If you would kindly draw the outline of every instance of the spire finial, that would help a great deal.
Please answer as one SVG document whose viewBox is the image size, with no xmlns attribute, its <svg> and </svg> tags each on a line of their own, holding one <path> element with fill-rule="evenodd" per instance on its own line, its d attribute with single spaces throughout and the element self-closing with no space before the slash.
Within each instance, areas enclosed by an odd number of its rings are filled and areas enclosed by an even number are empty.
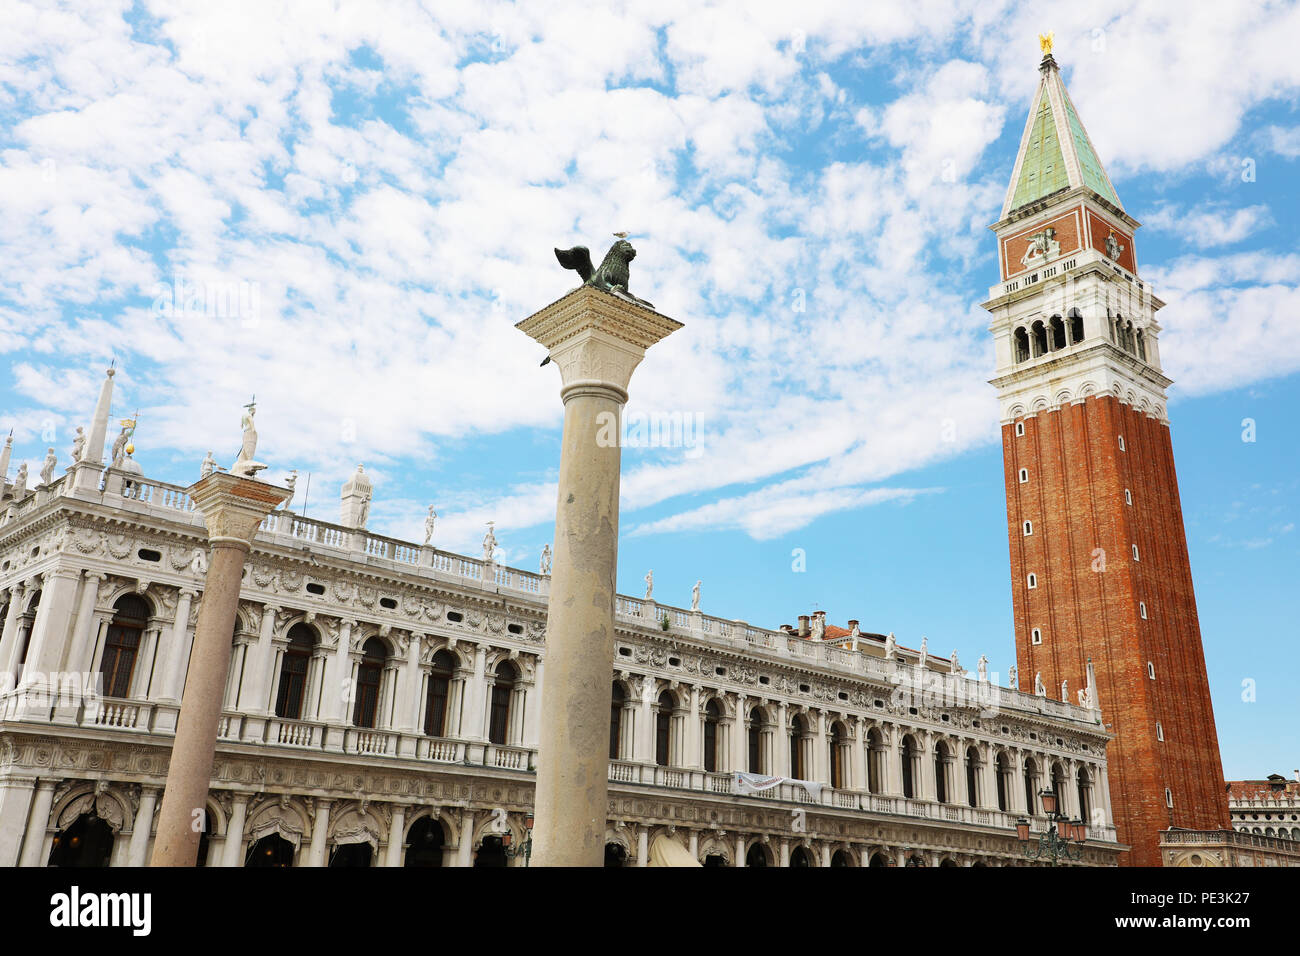
<svg viewBox="0 0 1300 956">
<path fill-rule="evenodd" d="M 1050 31 L 1045 34 L 1039 34 L 1038 38 L 1042 54 L 1045 58 L 1052 55 L 1054 32 Z"/>
</svg>

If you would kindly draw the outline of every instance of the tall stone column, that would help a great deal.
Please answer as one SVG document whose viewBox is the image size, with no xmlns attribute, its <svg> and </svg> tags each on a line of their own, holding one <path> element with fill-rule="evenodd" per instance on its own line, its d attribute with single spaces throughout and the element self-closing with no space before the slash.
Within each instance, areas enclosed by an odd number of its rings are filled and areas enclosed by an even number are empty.
<svg viewBox="0 0 1300 956">
<path fill-rule="evenodd" d="M 183 587 L 179 589 L 176 613 L 169 639 L 165 668 L 165 681 L 161 699 L 178 702 L 183 688 L 190 651 L 188 636 L 189 618 L 192 602 L 199 594 L 194 588 Z"/>
<path fill-rule="evenodd" d="M 548 688 L 540 716 L 534 863 L 543 866 L 602 866 L 608 784 L 608 726 L 611 696 L 619 507 L 621 414 L 631 376 L 648 348 L 682 325 L 630 300 L 584 285 L 518 324 L 517 328 L 546 347 L 561 373 L 564 418 L 547 635 Z"/>
<path fill-rule="evenodd" d="M 319 868 L 327 866 L 327 842 L 328 828 L 332 801 L 324 798 L 316 802 L 316 812 L 308 852 L 308 856 L 305 866 Z"/>
<path fill-rule="evenodd" d="M 42 855 L 48 826 L 54 791 L 57 781 L 50 779 L 42 779 L 36 785 L 34 797 L 27 825 L 22 854 L 19 865 L 23 867 L 34 867 L 43 865 Z"/>
<path fill-rule="evenodd" d="M 222 847 L 220 867 L 236 867 L 242 865 L 241 852 L 249 795 L 242 792 L 234 792 L 232 799 L 232 810 L 228 821 L 225 841 Z"/>
<path fill-rule="evenodd" d="M 405 807 L 400 804 L 392 804 L 391 819 L 385 853 L 384 867 L 402 867 L 402 852 L 405 836 Z"/>
<path fill-rule="evenodd" d="M 153 824 L 154 811 L 157 804 L 158 791 L 157 787 L 142 787 L 139 806 L 134 822 L 128 853 L 128 865 L 134 867 L 145 866 L 147 847 Z"/>
<path fill-rule="evenodd" d="M 159 818 L 151 866 L 195 866 L 200 833 L 195 823 L 205 808 L 231 651 L 231 642 L 245 561 L 260 522 L 289 495 L 289 490 L 227 473 L 215 472 L 186 489 L 205 519 L 212 549 L 204 589 Z"/>
</svg>

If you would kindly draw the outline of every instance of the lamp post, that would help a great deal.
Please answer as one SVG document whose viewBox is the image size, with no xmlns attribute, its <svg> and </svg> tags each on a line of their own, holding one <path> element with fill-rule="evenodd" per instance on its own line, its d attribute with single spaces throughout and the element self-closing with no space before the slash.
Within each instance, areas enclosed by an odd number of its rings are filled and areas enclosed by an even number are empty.
<svg viewBox="0 0 1300 956">
<path fill-rule="evenodd" d="M 534 815 L 530 812 L 525 819 L 525 824 L 527 835 L 523 844 L 519 846 L 512 846 L 513 834 L 508 830 L 501 836 L 503 851 L 509 858 L 514 858 L 522 854 L 525 860 L 525 867 L 529 866 L 533 842 L 531 835 L 534 824 Z"/>
<path fill-rule="evenodd" d="M 1030 821 L 1023 816 L 1016 821 L 1017 836 L 1024 848 L 1024 854 L 1027 859 L 1050 859 L 1050 864 L 1054 866 L 1061 860 L 1077 862 L 1083 859 L 1083 846 L 1087 839 L 1087 825 L 1080 819 L 1071 820 L 1059 811 L 1056 791 L 1043 789 L 1040 794 L 1048 822 L 1047 830 L 1034 836 L 1030 831 Z"/>
</svg>

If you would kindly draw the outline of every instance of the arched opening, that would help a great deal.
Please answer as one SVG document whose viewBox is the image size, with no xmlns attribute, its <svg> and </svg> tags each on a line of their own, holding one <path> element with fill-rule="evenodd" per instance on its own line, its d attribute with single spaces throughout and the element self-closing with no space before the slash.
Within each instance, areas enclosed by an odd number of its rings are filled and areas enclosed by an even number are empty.
<svg viewBox="0 0 1300 956">
<path fill-rule="evenodd" d="M 1078 308 L 1071 308 L 1068 312 L 1071 344 L 1075 344 L 1082 341 L 1084 337 L 1084 329 L 1083 318 Z"/>
<path fill-rule="evenodd" d="M 718 747 L 719 727 L 722 715 L 721 707 L 716 699 L 710 699 L 706 705 L 703 730 L 704 734 L 704 771 L 709 772 L 718 772 Z"/>
<path fill-rule="evenodd" d="M 431 817 L 423 817 L 410 828 L 404 863 L 405 867 L 441 867 L 443 863 L 445 832 L 441 822 Z"/>
<path fill-rule="evenodd" d="M 107 631 L 100 669 L 103 680 L 103 692 L 107 697 L 124 698 L 129 696 L 134 665 L 151 609 L 145 600 L 135 595 L 125 595 L 116 602 L 114 616 Z"/>
<path fill-rule="evenodd" d="M 1025 762 L 1023 779 L 1026 801 L 1027 814 L 1034 815 L 1038 813 L 1037 783 L 1038 773 L 1036 761 L 1032 758 L 1028 758 Z"/>
<path fill-rule="evenodd" d="M 1142 330 L 1136 330 L 1135 337 L 1136 351 L 1139 358 L 1146 362 L 1147 357 L 1144 333 Z"/>
<path fill-rule="evenodd" d="M 878 794 L 882 792 L 882 785 L 885 751 L 882 734 L 878 728 L 873 728 L 867 732 L 867 780 L 869 793 Z"/>
<path fill-rule="evenodd" d="M 672 731 L 674 704 L 674 699 L 669 691 L 663 691 L 658 700 L 658 709 L 656 715 L 656 764 L 664 767 L 669 766 L 672 755 Z"/>
<path fill-rule="evenodd" d="M 958 865 L 955 861 L 950 858 L 945 858 L 940 862 L 939 867 L 957 867 Z"/>
<path fill-rule="evenodd" d="M 1028 332 L 1023 326 L 1016 329 L 1014 333 L 1014 338 L 1015 360 L 1018 363 L 1026 361 L 1030 358 L 1030 345 Z"/>
<path fill-rule="evenodd" d="M 753 843 L 746 852 L 746 867 L 767 867 L 771 864 L 765 848 L 761 843 Z"/>
<path fill-rule="evenodd" d="M 92 811 L 80 815 L 67 827 L 55 835 L 48 863 L 52 867 L 67 867 L 96 868 L 108 866 L 115 839 L 111 826 Z"/>
<path fill-rule="evenodd" d="M 1008 799 L 1009 789 L 1012 772 L 1009 759 L 1004 752 L 999 752 L 996 762 L 996 781 L 998 809 L 1005 812 L 1008 808 Z"/>
<path fill-rule="evenodd" d="M 489 742 L 498 745 L 507 745 L 510 741 L 511 704 L 519 674 L 513 663 L 507 660 L 497 665 L 491 696 Z"/>
<path fill-rule="evenodd" d="M 796 713 L 791 719 L 790 726 L 789 746 L 790 754 L 790 778 L 801 780 L 807 779 L 805 772 L 805 765 L 803 749 L 803 743 L 806 733 L 803 717 Z"/>
<path fill-rule="evenodd" d="M 968 801 L 968 805 L 973 808 L 978 806 L 978 771 L 981 765 L 978 752 L 975 747 L 969 747 L 966 753 L 966 778 Z"/>
<path fill-rule="evenodd" d="M 449 727 L 449 705 L 451 697 L 451 686 L 455 670 L 455 660 L 446 649 L 439 650 L 432 658 L 426 689 L 424 732 L 427 736 L 442 737 L 447 735 Z"/>
<path fill-rule="evenodd" d="M 341 845 L 336 846 L 330 856 L 328 867 L 333 868 L 347 868 L 370 867 L 372 862 L 373 854 L 373 848 L 369 842 L 360 842 Z"/>
<path fill-rule="evenodd" d="M 263 837 L 254 843 L 248 853 L 245 866 L 250 867 L 274 867 L 283 868 L 292 867 L 295 848 L 293 844 L 276 833 Z"/>
<path fill-rule="evenodd" d="M 949 803 L 949 770 L 951 763 L 951 758 L 949 748 L 945 742 L 941 741 L 936 744 L 934 760 L 934 769 L 936 788 L 936 798 L 939 803 Z"/>
<path fill-rule="evenodd" d="M 914 766 L 919 758 L 916 745 L 911 735 L 905 735 L 901 744 L 901 764 L 903 793 L 906 798 L 915 798 Z"/>
<path fill-rule="evenodd" d="M 1043 322 L 1040 320 L 1034 322 L 1031 327 L 1031 340 L 1033 353 L 1033 357 L 1039 357 L 1045 354 L 1049 351 L 1048 344 L 1048 334 Z"/>
<path fill-rule="evenodd" d="M 755 707 L 750 710 L 748 733 L 748 770 L 752 773 L 766 773 L 763 744 L 763 735 L 765 731 L 765 724 L 763 711 L 759 707 Z"/>
<path fill-rule="evenodd" d="M 18 641 L 20 648 L 16 669 L 15 678 L 21 673 L 28 653 L 32 631 L 43 592 L 39 590 L 29 599 L 26 610 L 19 622 Z M 107 684 L 103 692 L 107 694 Z"/>
<path fill-rule="evenodd" d="M 1051 789 L 1058 797 L 1058 811 L 1066 813 L 1067 800 L 1070 796 L 1064 769 L 1060 763 L 1053 763 L 1051 769 Z"/>
<path fill-rule="evenodd" d="M 844 762 L 844 752 L 846 745 L 846 734 L 843 726 L 838 720 L 831 725 L 829 745 L 830 749 L 830 783 L 832 787 L 841 789 L 847 786 Z"/>
<path fill-rule="evenodd" d="M 1091 793 L 1092 787 L 1091 778 L 1085 768 L 1080 767 L 1077 774 L 1077 791 L 1079 811 L 1079 815 L 1086 825 L 1091 820 L 1092 807 Z"/>
<path fill-rule="evenodd" d="M 1050 318 L 1051 342 L 1053 350 L 1060 350 L 1066 348 L 1067 345 L 1065 327 L 1061 316 L 1055 315 Z"/>
<path fill-rule="evenodd" d="M 383 672 L 387 656 L 387 649 L 383 642 L 377 638 L 372 637 L 365 642 L 362 649 L 362 659 L 357 671 L 356 694 L 353 717 L 354 726 L 365 728 L 375 728 L 376 722 L 380 690 Z"/>
<path fill-rule="evenodd" d="M 724 868 L 728 866 L 726 858 L 719 854 L 710 854 L 705 857 L 702 867 L 717 867 Z"/>
<path fill-rule="evenodd" d="M 926 863 L 923 857 L 918 854 L 913 854 L 906 859 L 905 867 L 921 868 L 925 867 Z"/>
<path fill-rule="evenodd" d="M 621 844 L 613 843 L 606 843 L 604 850 L 604 867 L 625 867 L 627 860 L 627 852 Z"/>
<path fill-rule="evenodd" d="M 812 867 L 813 863 L 809 852 L 804 846 L 798 846 L 790 853 L 789 864 L 790 868 L 801 867 Z"/>
<path fill-rule="evenodd" d="M 620 681 L 615 681 L 612 687 L 609 747 L 609 759 L 619 759 L 623 712 L 626 701 L 626 694 Z"/>
<path fill-rule="evenodd" d="M 842 848 L 835 851 L 832 855 L 830 863 L 831 867 L 850 867 L 853 865 L 847 853 Z"/>
<path fill-rule="evenodd" d="M 507 858 L 501 837 L 496 835 L 485 836 L 475 857 L 474 867 L 507 867 Z"/>
<path fill-rule="evenodd" d="M 876 852 L 871 855 L 868 865 L 870 867 L 889 867 L 890 863 L 887 857 L 882 852 Z"/>
<path fill-rule="evenodd" d="M 288 632 L 288 642 L 282 657 L 275 711 L 277 717 L 295 720 L 302 719 L 309 667 L 319 639 L 315 630 L 306 624 L 300 623 L 294 625 Z"/>
</svg>

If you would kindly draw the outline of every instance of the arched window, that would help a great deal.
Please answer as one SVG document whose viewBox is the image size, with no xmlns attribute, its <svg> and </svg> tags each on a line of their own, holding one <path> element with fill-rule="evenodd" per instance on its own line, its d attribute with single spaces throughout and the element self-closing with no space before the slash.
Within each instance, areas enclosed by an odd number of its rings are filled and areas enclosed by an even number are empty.
<svg viewBox="0 0 1300 956">
<path fill-rule="evenodd" d="M 1038 813 L 1037 784 L 1038 773 L 1036 761 L 1032 758 L 1025 760 L 1023 782 L 1025 791 L 1027 812 L 1032 815 Z"/>
<path fill-rule="evenodd" d="M 1009 760 L 1004 752 L 997 755 L 996 768 L 996 778 L 998 809 L 1005 812 L 1008 808 L 1008 800 L 1009 786 L 1012 772 Z"/>
<path fill-rule="evenodd" d="M 842 726 L 838 720 L 831 725 L 829 745 L 830 749 L 830 783 L 832 787 L 839 789 L 846 788 L 846 783 L 844 769 L 843 753 L 845 742 L 845 736 Z"/>
<path fill-rule="evenodd" d="M 362 649 L 362 659 L 357 671 L 356 694 L 353 717 L 354 726 L 373 729 L 376 725 L 380 690 L 384 666 L 387 658 L 386 647 L 380 639 L 372 637 L 365 642 Z"/>
<path fill-rule="evenodd" d="M 1155 672 L 1154 663 L 1149 661 L 1147 666 L 1149 679 L 1155 680 Z"/>
<path fill-rule="evenodd" d="M 1055 315 L 1050 320 L 1050 324 L 1052 347 L 1055 350 L 1060 350 L 1066 348 L 1067 344 L 1065 327 L 1061 316 Z"/>
<path fill-rule="evenodd" d="M 496 834 L 484 837 L 479 849 L 475 856 L 474 867 L 506 867 L 508 863 L 502 838 Z"/>
<path fill-rule="evenodd" d="M 623 711 L 626 699 L 626 695 L 621 682 L 615 681 L 612 686 L 609 749 L 609 759 L 620 759 L 620 740 L 621 736 Z"/>
<path fill-rule="evenodd" d="M 1027 585 L 1028 589 L 1036 589 L 1038 584 L 1036 574 L 1031 572 L 1027 577 Z"/>
<path fill-rule="evenodd" d="M 936 745 L 934 759 L 934 767 L 936 790 L 936 798 L 939 803 L 949 803 L 948 769 L 951 762 L 949 749 L 945 742 L 941 741 Z"/>
<path fill-rule="evenodd" d="M 1023 326 L 1016 329 L 1014 333 L 1014 339 L 1015 361 L 1018 363 L 1026 361 L 1030 358 L 1030 346 L 1028 332 Z"/>
<path fill-rule="evenodd" d="M 1042 645 L 1042 634 L 1040 628 L 1033 628 L 1031 632 L 1031 643 L 1037 645 Z"/>
<path fill-rule="evenodd" d="M 1031 536 L 1033 533 L 1033 525 L 1031 520 L 1027 520 L 1023 522 L 1022 530 L 1024 536 Z"/>
<path fill-rule="evenodd" d="M 848 855 L 842 848 L 835 851 L 831 858 L 831 867 L 848 867 L 853 866 Z"/>
<path fill-rule="evenodd" d="M 1027 483 L 1029 480 L 1029 474 L 1026 468 L 1019 469 L 1018 477 L 1019 483 Z"/>
<path fill-rule="evenodd" d="M 968 805 L 973 808 L 978 806 L 978 771 L 981 763 L 978 752 L 974 747 L 969 747 L 966 753 L 966 777 L 968 801 Z"/>
<path fill-rule="evenodd" d="M 885 749 L 882 736 L 878 728 L 872 728 L 867 734 L 867 781 L 869 793 L 877 794 L 882 791 L 882 784 L 883 770 L 882 763 L 885 753 Z"/>
<path fill-rule="evenodd" d="M 751 773 L 766 773 L 763 756 L 763 736 L 765 724 L 763 712 L 760 708 L 756 707 L 750 711 L 750 718 L 748 732 L 748 768 Z"/>
<path fill-rule="evenodd" d="M 604 857 L 604 867 L 610 867 L 621 868 L 625 866 L 627 861 L 627 852 L 621 844 L 613 843 L 607 843 L 605 846 Z"/>
<path fill-rule="evenodd" d="M 293 844 L 286 840 L 276 832 L 260 839 L 249 849 L 245 863 L 246 867 L 292 868 L 295 849 Z"/>
<path fill-rule="evenodd" d="M 451 695 L 451 686 L 455 670 L 455 659 L 446 649 L 440 650 L 433 656 L 427 682 L 425 708 L 424 731 L 426 735 L 437 737 L 446 736 L 449 727 L 448 714 Z"/>
<path fill-rule="evenodd" d="M 1023 437 L 1025 434 L 1025 425 L 1023 421 L 1018 421 L 1015 425 L 1015 433 L 1016 437 Z"/>
<path fill-rule="evenodd" d="M 915 798 L 914 773 L 914 765 L 917 759 L 917 750 L 914 740 L 910 735 L 905 735 L 902 741 L 901 748 L 901 764 L 903 791 L 904 796 L 908 798 Z"/>
<path fill-rule="evenodd" d="M 789 743 L 790 755 L 790 775 L 793 779 L 806 780 L 803 749 L 803 741 L 805 734 L 805 725 L 801 715 L 796 714 L 791 718 Z"/>
<path fill-rule="evenodd" d="M 674 700 L 670 692 L 664 691 L 660 696 L 658 702 L 658 711 L 656 715 L 656 763 L 660 766 L 669 766 L 671 757 L 672 731 Z"/>
<path fill-rule="evenodd" d="M 1140 329 L 1135 332 L 1136 349 L 1138 357 L 1142 360 L 1146 362 L 1147 354 L 1144 333 Z"/>
<path fill-rule="evenodd" d="M 761 843 L 753 843 L 746 852 L 745 867 L 767 867 L 770 865 L 768 856 L 766 851 Z"/>
<path fill-rule="evenodd" d="M 1084 337 L 1084 329 L 1083 318 L 1080 312 L 1077 308 L 1071 308 L 1068 313 L 1070 333 L 1070 339 L 1072 344 L 1077 343 L 1082 341 Z"/>
<path fill-rule="evenodd" d="M 489 736 L 490 743 L 498 745 L 506 745 L 509 741 L 511 710 L 511 701 L 518 677 L 518 673 L 513 663 L 507 660 L 501 662 L 496 669 L 491 698 Z"/>
<path fill-rule="evenodd" d="M 720 705 L 716 699 L 710 699 L 706 706 L 704 718 L 704 771 L 709 772 L 718 772 L 718 743 L 719 723 L 722 715 Z"/>
<path fill-rule="evenodd" d="M 1130 489 L 1125 489 L 1124 493 L 1126 505 L 1132 506 L 1132 497 Z"/>
<path fill-rule="evenodd" d="M 431 817 L 423 817 L 411 827 L 404 862 L 404 867 L 441 867 L 443 863 L 443 850 L 445 839 L 445 833 L 441 822 Z"/>
<path fill-rule="evenodd" d="M 333 868 L 369 868 L 372 864 L 373 848 L 369 841 L 339 845 L 334 848 L 330 855 L 328 867 Z"/>
<path fill-rule="evenodd" d="M 1031 330 L 1032 347 L 1033 357 L 1039 357 L 1045 354 L 1049 351 L 1047 330 L 1041 320 L 1033 323 Z"/>
<path fill-rule="evenodd" d="M 81 815 L 65 829 L 59 831 L 54 838 L 48 865 L 54 867 L 77 867 L 84 868 L 108 866 L 115 839 L 111 826 L 92 811 Z"/>
<path fill-rule="evenodd" d="M 100 670 L 103 677 L 103 691 L 106 696 L 121 698 L 129 696 L 133 669 L 143 633 L 150 615 L 150 607 L 141 597 L 127 594 L 115 603 L 115 613 L 108 630 Z"/>
<path fill-rule="evenodd" d="M 812 863 L 811 858 L 806 848 L 802 846 L 798 846 L 790 853 L 789 864 L 790 868 L 801 867 L 812 867 Z"/>
<path fill-rule="evenodd" d="M 287 635 L 289 640 L 282 657 L 275 711 L 277 717 L 296 720 L 303 718 L 303 707 L 309 667 L 317 644 L 317 635 L 313 628 L 303 623 L 293 625 Z"/>
</svg>

